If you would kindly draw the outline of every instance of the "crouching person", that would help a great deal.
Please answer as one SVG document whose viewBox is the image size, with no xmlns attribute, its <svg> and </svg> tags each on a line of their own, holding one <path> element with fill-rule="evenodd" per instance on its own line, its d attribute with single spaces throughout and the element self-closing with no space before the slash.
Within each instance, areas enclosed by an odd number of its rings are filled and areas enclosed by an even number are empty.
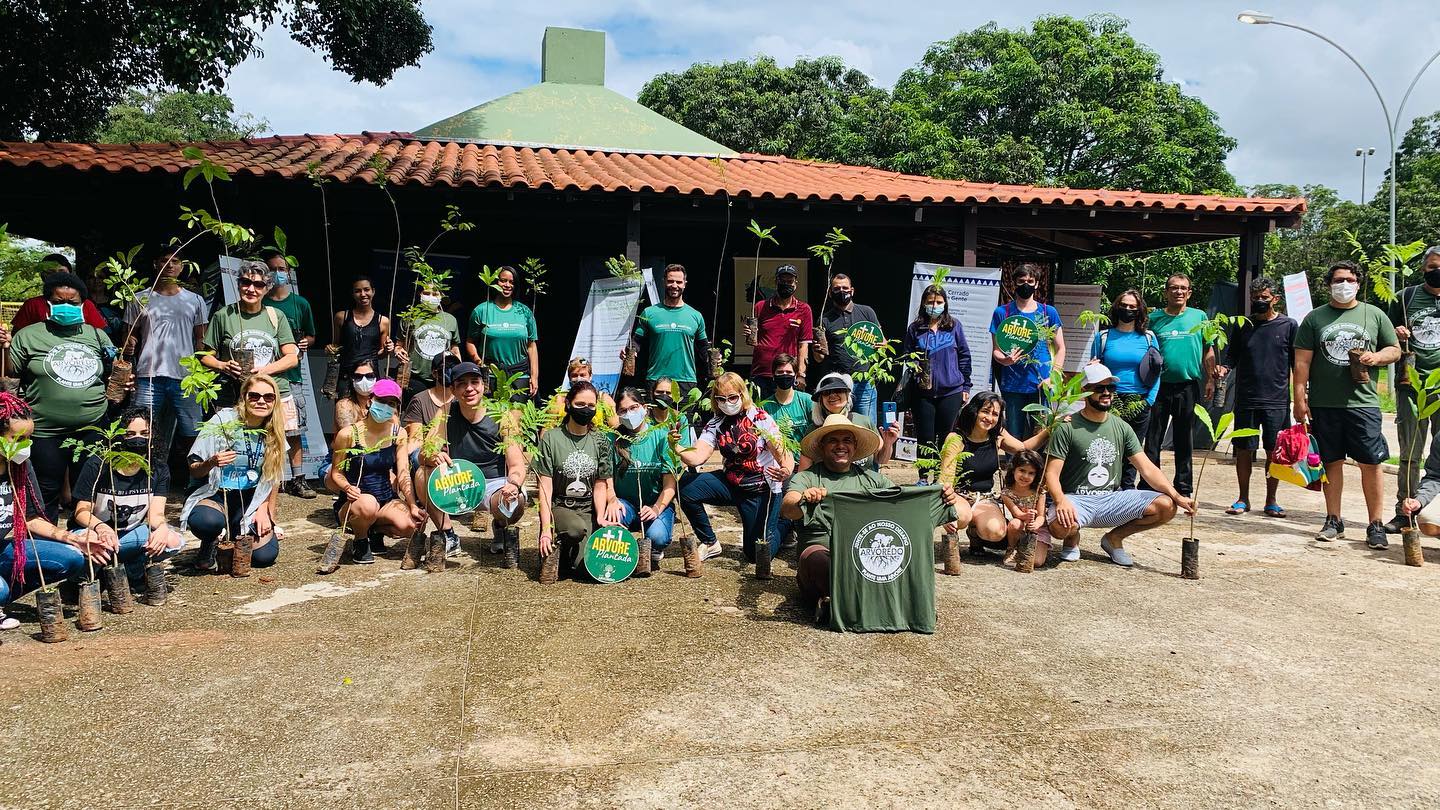
<svg viewBox="0 0 1440 810">
<path fill-rule="evenodd" d="M 593 426 L 599 394 L 590 382 L 576 381 L 565 395 L 566 417 L 560 426 L 543 432 L 535 456 L 535 466 L 538 478 L 540 523 L 539 544 L 542 561 L 539 579 L 542 584 L 552 584 L 558 579 L 562 563 L 574 571 L 582 570 L 585 541 L 596 527 L 619 525 L 621 506 L 611 498 L 612 459 L 610 442 Z"/>
<path fill-rule="evenodd" d="M 232 540 L 245 533 L 254 536 L 251 563 L 253 567 L 272 566 L 278 557 L 280 535 L 274 522 L 278 492 L 286 462 L 287 446 L 276 381 L 268 375 L 253 375 L 242 383 L 235 408 L 223 408 L 203 424 L 189 454 L 190 476 L 206 480 L 187 500 L 181 515 L 181 529 L 188 529 L 202 542 L 193 567 L 202 572 L 217 572 L 217 543 L 223 533 Z"/>
<path fill-rule="evenodd" d="M 422 534 L 413 536 L 401 565 L 402 569 L 415 568 L 421 558 L 430 556 L 429 548 L 439 549 L 443 543 L 445 556 L 452 556 L 461 550 L 450 515 L 430 500 L 427 487 L 430 476 L 438 468 L 448 468 L 456 458 L 476 465 L 486 479 L 482 507 L 490 511 L 496 536 L 504 539 L 504 568 L 515 568 L 518 563 L 518 524 L 523 516 L 526 500 L 523 485 L 527 472 L 525 457 L 518 441 L 503 441 L 501 426 L 488 414 L 484 400 L 485 382 L 481 369 L 475 363 L 463 362 L 447 371 L 452 397 L 439 422 L 424 430 L 419 455 L 420 467 L 414 482 L 415 492 L 435 528 L 428 547 L 422 547 Z M 432 570 L 443 570 L 443 560 L 429 559 L 426 566 Z"/>
<path fill-rule="evenodd" d="M 863 493 L 892 488 L 897 486 L 881 473 L 861 464 L 881 449 L 882 439 L 873 429 L 853 423 L 845 414 L 831 414 L 822 426 L 810 432 L 802 441 L 802 453 L 813 462 L 809 468 L 795 474 L 790 480 L 781 507 L 781 515 L 795 522 L 800 550 L 797 568 L 797 584 L 803 598 L 816 603 L 816 623 L 829 622 L 831 550 L 828 545 L 835 517 L 828 497 L 835 493 Z M 958 496 L 946 487 L 932 518 L 937 527 L 956 519 L 954 507 Z"/>
<path fill-rule="evenodd" d="M 642 565 L 649 562 L 652 570 L 657 570 L 673 535 L 678 472 L 681 467 L 679 459 L 668 447 L 668 432 L 653 422 L 640 392 L 631 386 L 620 390 L 617 409 L 620 423 L 617 437 L 612 441 L 613 495 L 620 511 L 620 524 L 630 531 L 643 531 L 650 543 L 651 561 L 639 560 Z"/>
<path fill-rule="evenodd" d="M 1111 530 L 1101 537 L 1101 548 L 1115 564 L 1128 568 L 1134 561 L 1122 544 L 1127 536 L 1170 522 L 1178 508 L 1193 515 L 1196 503 L 1177 492 L 1160 469 L 1149 459 L 1131 426 L 1110 414 L 1116 390 L 1117 379 L 1104 364 L 1093 363 L 1084 367 L 1086 396 L 1083 409 L 1055 428 L 1048 443 L 1045 473 L 1046 492 L 1054 498 L 1048 512 L 1050 536 L 1063 541 L 1061 561 L 1078 561 L 1081 528 L 1106 528 Z M 1126 461 L 1135 468 L 1152 490 L 1119 490 Z M 1037 542 L 1034 561 L 1037 566 L 1043 564 L 1049 550 L 1048 544 Z"/>
</svg>

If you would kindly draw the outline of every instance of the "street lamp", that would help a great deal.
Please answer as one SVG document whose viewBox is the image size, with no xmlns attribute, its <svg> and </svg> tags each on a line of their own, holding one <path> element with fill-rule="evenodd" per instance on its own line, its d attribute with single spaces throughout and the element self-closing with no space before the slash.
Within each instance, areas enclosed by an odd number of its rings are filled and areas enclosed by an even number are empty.
<svg viewBox="0 0 1440 810">
<path fill-rule="evenodd" d="M 1359 200 L 1360 204 L 1364 204 L 1366 188 L 1366 165 L 1368 157 L 1375 154 L 1375 148 L 1371 147 L 1367 148 L 1358 146 L 1355 150 L 1355 156 L 1362 158 L 1362 179 Z"/>
<path fill-rule="evenodd" d="M 1337 43 L 1320 33 L 1300 25 L 1274 19 L 1274 15 L 1247 9 L 1236 16 L 1240 23 L 1256 25 L 1276 25 L 1301 31 L 1324 41 L 1339 51 L 1357 67 L 1375 92 L 1385 118 L 1390 147 L 1389 158 L 1389 242 L 1394 245 L 1396 238 L 1396 136 L 1404 106 L 1422 75 L 1440 56 L 1440 50 L 1430 56 L 1415 75 L 1401 100 L 1394 116 L 1392 118 L 1384 98 L 1374 80 L 1357 59 Z M 1394 288 L 1394 260 L 1392 256 L 1390 285 Z"/>
</svg>

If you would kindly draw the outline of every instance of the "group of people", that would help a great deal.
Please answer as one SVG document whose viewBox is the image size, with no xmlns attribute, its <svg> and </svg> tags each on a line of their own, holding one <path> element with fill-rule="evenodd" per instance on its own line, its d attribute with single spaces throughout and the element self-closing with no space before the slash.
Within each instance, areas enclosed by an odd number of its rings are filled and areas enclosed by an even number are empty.
<svg viewBox="0 0 1440 810">
<path fill-rule="evenodd" d="M 880 322 L 847 274 L 833 274 L 819 316 L 796 296 L 796 268 L 778 268 L 774 293 L 756 302 L 744 334 L 754 351 L 748 380 L 731 370 L 712 375 L 706 320 L 684 300 L 689 274 L 677 263 L 663 268 L 662 299 L 640 312 L 634 330 L 644 369 L 612 394 L 595 387 L 590 362 L 574 357 L 543 426 L 523 418 L 525 402 L 540 403 L 538 325 L 531 309 L 515 296 L 523 279 L 506 266 L 463 328 L 438 287 L 415 290 L 423 315 L 400 327 L 375 308 L 376 285 L 363 275 L 351 281 L 351 306 L 332 314 L 335 432 L 328 466 L 313 486 L 303 468 L 307 404 L 299 365 L 318 337 L 312 305 L 298 292 L 292 260 L 273 252 L 234 271 L 236 302 L 215 307 L 181 283 L 183 264 L 173 251 L 154 256 L 155 283 L 107 318 L 63 259 L 0 336 L 15 390 L 0 393 L 0 450 L 8 456 L 0 485 L 0 605 L 45 581 L 74 580 L 92 563 L 123 562 L 131 574 L 184 548 L 185 531 L 200 540 L 193 567 L 214 572 L 223 540 L 249 536 L 253 567 L 274 564 L 285 535 L 277 520 L 280 494 L 308 500 L 329 491 L 337 521 L 355 539 L 325 552 L 319 573 L 393 552 L 407 569 L 460 553 L 453 519 L 426 492 L 432 474 L 466 460 L 486 478 L 478 513 L 487 515 L 504 566 L 519 564 L 519 523 L 529 507 L 538 510 L 542 583 L 580 569 L 584 541 L 597 526 L 624 526 L 649 538 L 651 569 L 659 567 L 682 515 L 693 531 L 701 560 L 723 553 L 706 507 L 735 507 L 746 560 L 800 541 L 801 590 L 820 601 L 827 595 L 826 493 L 889 486 L 879 467 L 894 457 L 900 423 L 877 424 L 878 395 L 865 356 L 850 340 L 854 326 Z M 1194 411 L 1227 375 L 1237 392 L 1235 426 L 1259 428 L 1263 438 L 1235 441 L 1240 494 L 1230 513 L 1250 511 L 1250 480 L 1258 444 L 1269 452 L 1292 416 L 1315 434 L 1328 478 L 1322 542 L 1343 536 L 1340 502 L 1346 456 L 1360 464 L 1369 546 L 1385 548 L 1385 533 L 1427 512 L 1440 490 L 1440 461 L 1417 470 L 1440 419 L 1417 419 L 1413 393 L 1400 386 L 1401 477 L 1394 520 L 1382 523 L 1379 463 L 1387 457 L 1375 387 L 1379 368 L 1400 360 L 1404 341 L 1422 378 L 1440 365 L 1440 247 L 1425 253 L 1425 283 L 1403 290 L 1389 313 L 1356 299 L 1362 278 L 1354 263 L 1336 262 L 1324 272 L 1331 299 L 1298 324 L 1278 311 L 1277 284 L 1263 277 L 1250 286 L 1250 314 L 1219 352 L 1206 337 L 1204 312 L 1188 306 L 1192 282 L 1180 273 L 1166 280 L 1165 307 L 1150 309 L 1136 288 L 1119 293 L 1088 350 L 1083 404 L 1050 430 L 1038 430 L 1026 407 L 1046 401 L 1052 358 L 1065 356 L 1065 335 L 1056 309 L 1039 301 L 1040 269 L 1026 263 L 1006 273 L 1013 299 L 995 308 L 988 343 L 997 391 L 972 391 L 972 349 L 942 286 L 927 286 L 901 340 L 901 353 L 921 360 L 897 393 L 921 446 L 949 449 L 939 461 L 940 525 L 969 536 L 972 550 L 1013 554 L 1022 534 L 1037 535 L 1036 562 L 1078 560 L 1081 529 L 1106 529 L 1098 545 L 1114 563 L 1132 566 L 1125 538 L 1195 509 L 1191 465 Z M 191 479 L 178 527 L 165 520 L 172 464 Z M 1006 323 L 1018 317 L 1030 320 L 1040 338 L 1024 351 L 999 339 Z M 116 420 L 109 450 L 74 451 L 68 441 Z M 1273 478 L 1268 478 L 1264 515 L 1283 516 Z M 1167 434 L 1175 455 L 1172 480 L 1158 466 Z M 696 387 L 708 394 L 708 413 L 685 407 Z M 502 379 L 510 398 L 498 408 L 493 397 Z M 127 385 L 111 378 L 122 364 L 133 372 Z"/>
</svg>

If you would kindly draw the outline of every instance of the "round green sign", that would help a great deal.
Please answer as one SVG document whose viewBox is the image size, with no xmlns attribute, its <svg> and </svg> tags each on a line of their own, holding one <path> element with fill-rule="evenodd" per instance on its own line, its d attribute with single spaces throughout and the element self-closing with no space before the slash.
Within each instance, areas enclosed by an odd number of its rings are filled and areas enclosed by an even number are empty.
<svg viewBox="0 0 1440 810">
<path fill-rule="evenodd" d="M 1036 347 L 1039 341 L 1039 333 L 1035 323 L 1030 318 L 1016 314 L 1008 317 L 1001 321 L 995 333 L 995 341 L 998 348 L 1002 351 L 1008 353 L 1017 347 L 1024 354 L 1028 353 Z"/>
<path fill-rule="evenodd" d="M 432 471 L 427 482 L 427 492 L 431 502 L 439 509 L 447 514 L 456 515 L 473 512 L 482 505 L 487 481 L 482 471 L 473 463 L 463 459 L 453 459 L 448 467 L 439 467 Z"/>
<path fill-rule="evenodd" d="M 584 550 L 584 561 L 587 572 L 600 583 L 610 584 L 622 581 L 630 576 L 637 567 L 639 552 L 638 543 L 632 533 L 619 525 L 599 528 L 587 538 Z"/>
<path fill-rule="evenodd" d="M 850 326 L 847 334 L 846 347 L 855 359 L 861 362 L 869 362 L 874 360 L 885 341 L 881 328 L 878 324 L 868 321 L 859 321 Z"/>
</svg>

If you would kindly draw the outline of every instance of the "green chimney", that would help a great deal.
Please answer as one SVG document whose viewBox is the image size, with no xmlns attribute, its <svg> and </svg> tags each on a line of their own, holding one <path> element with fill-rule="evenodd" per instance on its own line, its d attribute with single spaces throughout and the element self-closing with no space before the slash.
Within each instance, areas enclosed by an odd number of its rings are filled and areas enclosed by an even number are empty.
<svg viewBox="0 0 1440 810">
<path fill-rule="evenodd" d="M 605 32 L 555 27 L 546 27 L 542 42 L 542 82 L 604 86 L 605 70 L 605 47 L 606 37 Z"/>
</svg>

